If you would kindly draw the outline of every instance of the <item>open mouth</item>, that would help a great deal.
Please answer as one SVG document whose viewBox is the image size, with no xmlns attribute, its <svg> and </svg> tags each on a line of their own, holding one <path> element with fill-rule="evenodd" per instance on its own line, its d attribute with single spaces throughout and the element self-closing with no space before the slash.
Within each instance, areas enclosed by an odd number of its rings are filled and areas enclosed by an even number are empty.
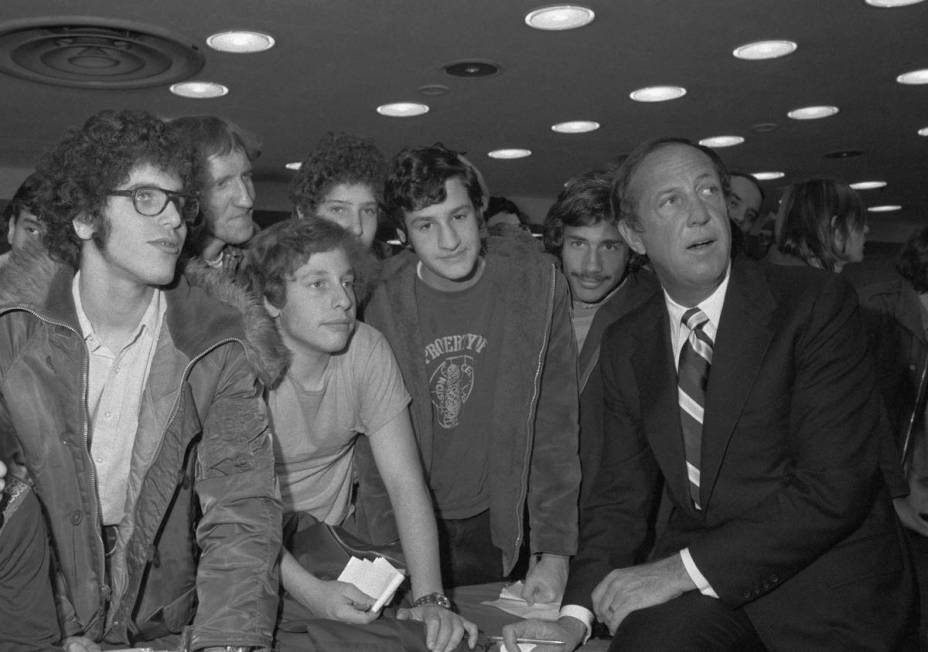
<svg viewBox="0 0 928 652">
<path fill-rule="evenodd" d="M 709 247 L 717 241 L 713 238 L 709 238 L 711 239 L 700 240 L 688 245 L 687 249 L 697 251 L 702 250 Z"/>
</svg>

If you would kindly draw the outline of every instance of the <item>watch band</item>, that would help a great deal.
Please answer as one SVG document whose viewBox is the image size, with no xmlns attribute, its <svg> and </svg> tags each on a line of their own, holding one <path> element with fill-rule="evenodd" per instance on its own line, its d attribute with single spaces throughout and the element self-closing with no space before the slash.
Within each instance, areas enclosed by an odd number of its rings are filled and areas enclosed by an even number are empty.
<svg viewBox="0 0 928 652">
<path fill-rule="evenodd" d="M 412 606 L 415 607 L 421 606 L 429 604 L 433 604 L 445 609 L 452 610 L 452 604 L 448 597 L 443 594 L 438 592 L 431 593 L 421 596 L 414 601 Z"/>
</svg>

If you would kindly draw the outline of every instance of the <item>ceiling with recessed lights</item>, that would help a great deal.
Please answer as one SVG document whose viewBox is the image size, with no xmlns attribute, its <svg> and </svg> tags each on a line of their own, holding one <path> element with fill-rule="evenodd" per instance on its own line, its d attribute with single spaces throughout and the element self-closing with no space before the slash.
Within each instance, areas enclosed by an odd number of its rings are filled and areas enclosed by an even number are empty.
<svg viewBox="0 0 928 652">
<path fill-rule="evenodd" d="M 464 151 L 483 171 L 493 194 L 553 198 L 568 178 L 616 159 L 646 138 L 673 134 L 697 141 L 715 137 L 719 153 L 734 170 L 783 174 L 764 183 L 770 208 L 783 184 L 817 174 L 852 182 L 879 181 L 886 185 L 859 190 L 868 206 L 901 206 L 871 216 L 871 238 L 900 241 L 914 227 L 928 223 L 928 135 L 928 95 L 928 1 L 886 9 L 887 0 L 673 0 L 576 2 L 587 25 L 566 30 L 570 15 L 540 16 L 542 30 L 526 24 L 531 12 L 552 3 L 499 0 L 195 0 L 83 0 L 79 5 L 58 0 L 3 0 L 0 29 L 0 168 L 28 168 L 69 126 L 108 106 L 147 109 L 165 117 L 214 112 L 258 133 L 265 145 L 256 167 L 260 209 L 264 198 L 279 197 L 292 172 L 284 165 L 302 159 L 327 130 L 349 131 L 374 138 L 388 156 L 402 146 L 440 142 Z M 89 28 L 91 33 L 48 32 L 54 25 Z M 171 94 L 170 86 L 189 81 L 190 98 Z M 206 43 L 211 38 L 231 51 L 218 51 Z M 251 36 L 229 35 L 230 30 L 251 30 Z"/>
</svg>

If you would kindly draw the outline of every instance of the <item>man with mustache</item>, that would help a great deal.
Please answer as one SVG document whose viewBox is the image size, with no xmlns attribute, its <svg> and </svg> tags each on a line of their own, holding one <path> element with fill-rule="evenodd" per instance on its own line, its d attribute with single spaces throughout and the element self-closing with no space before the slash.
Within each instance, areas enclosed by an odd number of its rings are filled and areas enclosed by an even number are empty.
<svg viewBox="0 0 928 652">
<path fill-rule="evenodd" d="M 574 650 L 587 634 L 595 616 L 613 635 L 610 651 L 695 650 L 914 650 L 917 600 L 912 573 L 879 466 L 881 410 L 854 289 L 839 276 L 807 268 L 770 266 L 731 257 L 726 198 L 729 177 L 718 155 L 684 140 L 667 138 L 640 144 L 617 170 L 612 196 L 621 234 L 636 253 L 647 254 L 660 285 L 638 310 L 614 323 L 605 333 L 601 358 L 605 441 L 602 465 L 582 514 L 580 541 L 557 624 L 528 620 L 505 628 L 506 650 L 517 652 L 516 636 L 561 642 L 537 646 L 536 652 Z M 651 546 L 653 509 L 664 495 L 669 513 Z"/>
<path fill-rule="evenodd" d="M 178 279 L 177 264 L 189 223 L 198 214 L 186 144 L 159 119 L 141 111 L 103 111 L 72 131 L 42 159 L 38 171 L 42 179 L 37 208 L 45 223 L 44 250 L 16 257 L 0 271 L 0 453 L 28 476 L 47 516 L 63 648 L 68 652 L 95 652 L 105 646 L 127 647 L 143 642 L 156 649 L 178 648 L 183 630 L 187 650 L 245 650 L 270 648 L 276 610 L 281 518 L 269 424 L 259 388 L 278 379 L 284 368 L 279 337 L 256 301 L 220 273 L 199 266 Z"/>
<path fill-rule="evenodd" d="M 548 212 L 544 227 L 544 245 L 547 250 L 560 259 L 563 273 L 567 279 L 572 299 L 572 322 L 579 352 L 578 373 L 580 396 L 580 415 L 581 509 L 592 485 L 602 454 L 602 387 L 598 366 L 602 334 L 611 323 L 636 309 L 653 292 L 657 281 L 649 270 L 640 268 L 645 258 L 631 251 L 619 231 L 610 204 L 612 177 L 607 170 L 593 170 L 569 181 Z"/>
</svg>

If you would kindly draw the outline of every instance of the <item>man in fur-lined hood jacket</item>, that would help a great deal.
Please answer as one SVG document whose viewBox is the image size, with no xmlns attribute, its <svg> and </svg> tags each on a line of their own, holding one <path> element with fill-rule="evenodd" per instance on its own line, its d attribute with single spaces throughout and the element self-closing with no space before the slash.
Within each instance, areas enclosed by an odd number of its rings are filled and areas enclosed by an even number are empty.
<svg viewBox="0 0 928 652">
<path fill-rule="evenodd" d="M 184 144 L 159 120 L 146 113 L 104 111 L 68 133 L 39 165 L 45 179 L 40 199 L 47 226 L 45 252 L 16 252 L 0 274 L 0 452 L 24 465 L 20 470 L 33 483 L 48 519 L 64 648 L 73 652 L 93 652 L 104 644 L 133 644 L 154 640 L 173 646 L 184 629 L 188 649 L 268 649 L 276 613 L 281 514 L 269 427 L 260 387 L 280 377 L 286 353 L 260 306 L 213 271 L 191 268 L 179 279 L 176 267 L 190 217 L 196 217 L 196 198 L 186 194 L 190 171 Z"/>
</svg>

